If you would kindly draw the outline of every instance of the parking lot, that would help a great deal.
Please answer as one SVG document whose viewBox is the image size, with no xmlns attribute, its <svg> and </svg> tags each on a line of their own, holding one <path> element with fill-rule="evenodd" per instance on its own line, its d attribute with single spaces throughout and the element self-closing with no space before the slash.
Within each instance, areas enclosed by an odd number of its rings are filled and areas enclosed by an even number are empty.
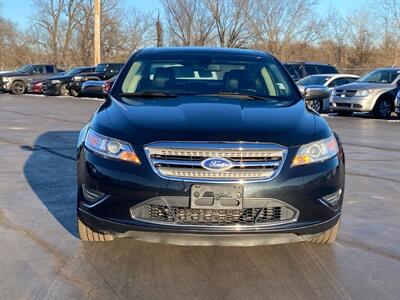
<svg viewBox="0 0 400 300">
<path fill-rule="evenodd" d="M 82 298 L 105 299 L 329 299 L 398 299 L 400 291 L 399 279 L 400 267 L 400 119 L 395 117 L 388 120 L 376 120 L 370 116 L 338 117 L 334 115 L 326 115 L 327 122 L 340 134 L 345 147 L 347 168 L 345 199 L 341 227 L 338 239 L 333 245 L 322 246 L 299 243 L 295 244 L 242 248 L 234 247 L 184 247 L 141 242 L 129 239 L 119 239 L 106 243 L 83 243 L 78 239 L 75 224 L 75 168 L 76 142 L 79 131 L 102 101 L 88 99 L 0 94 L 0 278 L 0 299 L 73 299 Z"/>
</svg>

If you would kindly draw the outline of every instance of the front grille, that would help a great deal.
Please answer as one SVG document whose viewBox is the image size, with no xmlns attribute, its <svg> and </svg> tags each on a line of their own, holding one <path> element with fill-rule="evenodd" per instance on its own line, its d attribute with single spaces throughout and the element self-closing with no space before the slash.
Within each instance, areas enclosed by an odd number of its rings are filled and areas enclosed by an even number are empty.
<svg viewBox="0 0 400 300">
<path fill-rule="evenodd" d="M 162 177 L 170 179 L 185 180 L 229 181 L 248 180 L 264 180 L 271 179 L 278 174 L 284 162 L 287 151 L 284 147 L 273 144 L 251 143 L 198 143 L 176 142 L 161 142 L 151 144 L 145 147 L 145 150 L 152 166 L 156 173 Z M 228 170 L 212 170 L 206 169 L 203 165 L 203 161 L 211 158 L 219 158 L 228 159 L 230 166 Z"/>
<path fill-rule="evenodd" d="M 357 91 L 355 90 L 336 90 L 336 96 L 339 97 L 353 97 Z"/>
<path fill-rule="evenodd" d="M 269 225 L 287 223 L 295 221 L 298 215 L 298 211 L 294 208 L 278 200 L 269 201 L 269 203 L 263 207 L 245 207 L 241 209 L 206 209 L 190 208 L 185 205 L 167 205 L 167 203 L 157 200 L 147 202 L 137 207 L 132 208 L 131 213 L 133 218 L 138 220 L 147 222 L 173 225 L 212 226 L 244 225 L 246 226 Z"/>
</svg>

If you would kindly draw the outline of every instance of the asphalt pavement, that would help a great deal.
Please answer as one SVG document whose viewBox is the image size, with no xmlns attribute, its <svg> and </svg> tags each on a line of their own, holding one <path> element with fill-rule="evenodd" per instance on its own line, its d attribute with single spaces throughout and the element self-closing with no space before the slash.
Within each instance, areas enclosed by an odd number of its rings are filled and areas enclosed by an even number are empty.
<svg viewBox="0 0 400 300">
<path fill-rule="evenodd" d="M 340 134 L 345 147 L 347 168 L 346 186 L 341 228 L 337 242 L 331 245 L 312 245 L 301 243 L 256 247 L 187 247 L 148 243 L 127 239 L 119 239 L 106 243 L 85 243 L 78 240 L 75 224 L 76 205 L 75 200 L 75 169 L 76 142 L 79 131 L 102 102 L 95 100 L 55 97 L 19 96 L 0 94 L 0 299 L 275 299 L 400 299 L 400 119 L 379 120 L 363 115 L 352 117 L 325 116 L 330 125 Z"/>
</svg>

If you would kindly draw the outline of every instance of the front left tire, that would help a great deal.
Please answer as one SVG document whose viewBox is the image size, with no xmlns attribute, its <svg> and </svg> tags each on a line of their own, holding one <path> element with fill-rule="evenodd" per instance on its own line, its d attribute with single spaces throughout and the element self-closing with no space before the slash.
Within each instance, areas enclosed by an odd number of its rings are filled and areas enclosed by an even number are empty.
<svg viewBox="0 0 400 300">
<path fill-rule="evenodd" d="M 308 240 L 307 239 L 307 243 L 318 244 L 328 244 L 333 243 L 336 239 L 339 231 L 340 223 L 340 217 L 338 221 L 332 228 L 331 228 L 325 231 L 315 235 L 312 239 Z"/>
<path fill-rule="evenodd" d="M 19 95 L 25 93 L 26 89 L 26 85 L 25 82 L 18 80 L 17 80 L 13 82 L 11 88 L 11 93 Z"/>
</svg>

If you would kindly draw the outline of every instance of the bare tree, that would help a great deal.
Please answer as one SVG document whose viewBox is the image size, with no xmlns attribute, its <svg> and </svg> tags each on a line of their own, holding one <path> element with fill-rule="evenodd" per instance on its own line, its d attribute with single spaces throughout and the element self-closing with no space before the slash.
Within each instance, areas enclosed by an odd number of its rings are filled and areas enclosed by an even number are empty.
<svg viewBox="0 0 400 300">
<path fill-rule="evenodd" d="M 363 67 L 370 63 L 373 56 L 374 44 L 374 33 L 372 29 L 372 22 L 371 15 L 367 10 L 363 9 L 351 14 L 347 19 L 350 30 L 350 35 L 349 35 L 351 43 L 351 51 L 349 56 L 349 60 L 352 65 L 359 67 Z"/>
<path fill-rule="evenodd" d="M 251 33 L 253 37 L 254 46 L 271 52 L 283 60 L 291 58 L 294 54 L 290 47 L 293 43 L 301 43 L 305 45 L 314 41 L 318 38 L 320 32 L 323 26 L 321 20 L 312 12 L 316 2 L 312 0 L 270 0 L 267 2 L 263 0 L 253 0 L 247 11 L 247 18 L 249 22 Z"/>
<path fill-rule="evenodd" d="M 324 45 L 333 57 L 332 63 L 338 66 L 343 66 L 347 64 L 346 59 L 346 42 L 348 37 L 349 31 L 349 27 L 347 22 L 338 10 L 332 7 L 330 7 L 326 17 L 324 29 L 322 32 L 323 43 Z"/>
<path fill-rule="evenodd" d="M 248 37 L 247 22 L 245 12 L 248 10 L 249 0 L 207 0 L 206 3 L 214 19 L 219 45 L 223 47 L 241 47 L 246 44 Z"/>
<path fill-rule="evenodd" d="M 200 0 L 162 0 L 165 15 L 168 26 L 171 44 L 184 46 L 193 45 L 203 46 L 211 43 L 214 37 L 213 36 L 214 20 L 204 1 Z"/>
</svg>

